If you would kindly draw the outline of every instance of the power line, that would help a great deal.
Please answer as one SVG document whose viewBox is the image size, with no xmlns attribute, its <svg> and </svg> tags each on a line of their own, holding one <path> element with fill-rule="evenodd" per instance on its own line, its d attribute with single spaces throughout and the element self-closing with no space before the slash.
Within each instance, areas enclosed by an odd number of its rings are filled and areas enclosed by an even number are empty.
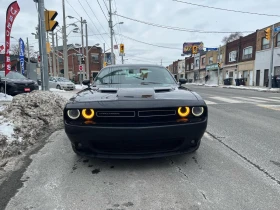
<svg viewBox="0 0 280 210">
<path fill-rule="evenodd" d="M 162 48 L 170 49 L 183 50 L 181 48 L 177 48 L 165 46 L 158 45 L 145 42 L 134 39 L 130 37 L 126 36 L 122 34 L 119 34 L 119 35 L 131 40 L 133 40 L 133 41 L 148 45 L 154 46 Z"/>
<path fill-rule="evenodd" d="M 105 1 L 103 0 L 103 1 L 108 12 L 109 12 L 109 10 L 107 6 Z"/>
<path fill-rule="evenodd" d="M 102 7 L 101 6 L 100 2 L 98 1 L 100 0 L 97 0 L 98 3 L 101 10 L 104 15 L 105 19 L 108 21 L 107 17 L 104 12 Z"/>
<path fill-rule="evenodd" d="M 180 31 L 192 32 L 199 33 L 238 33 L 235 31 L 206 31 L 193 29 L 189 29 L 177 27 L 167 26 L 154 23 L 147 22 L 135 19 L 121 15 L 117 14 L 114 15 L 124 18 L 125 19 L 126 19 L 141 23 L 148 25 L 149 25 L 162 28 L 173 30 Z M 255 31 L 239 31 L 239 33 L 252 33 Z"/>
<path fill-rule="evenodd" d="M 98 29 L 94 23 L 85 9 L 81 3 L 80 0 L 78 0 L 79 3 L 87 15 L 90 20 L 94 26 L 98 33 L 100 33 Z M 105 43 L 105 45 L 106 43 L 108 47 L 109 46 L 102 35 L 100 35 L 104 41 Z"/>
<path fill-rule="evenodd" d="M 280 15 L 266 14 L 260 13 L 250 12 L 244 11 L 234 10 L 222 8 L 213 7 L 205 5 L 196 4 L 188 2 L 176 0 L 172 0 L 178 2 L 192 5 L 202 7 L 213 9 L 221 10 L 225 11 L 234 12 L 248 14 L 256 15 L 267 16 L 280 17 Z"/>
<path fill-rule="evenodd" d="M 87 3 L 92 12 L 99 23 L 103 29 L 105 31 L 106 31 L 101 23 L 95 14 L 92 8 L 88 2 L 88 0 L 86 0 Z"/>
</svg>

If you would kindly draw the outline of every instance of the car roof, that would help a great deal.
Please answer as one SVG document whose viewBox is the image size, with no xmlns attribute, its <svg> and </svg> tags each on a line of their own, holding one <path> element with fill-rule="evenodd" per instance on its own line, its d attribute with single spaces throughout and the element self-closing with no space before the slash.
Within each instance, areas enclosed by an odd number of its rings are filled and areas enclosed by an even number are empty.
<svg viewBox="0 0 280 210">
<path fill-rule="evenodd" d="M 133 68 L 138 67 L 155 67 L 166 68 L 164 67 L 159 65 L 153 64 L 118 64 L 114 65 L 110 65 L 103 68 L 106 69 L 104 68 L 117 67 L 135 67 Z"/>
</svg>

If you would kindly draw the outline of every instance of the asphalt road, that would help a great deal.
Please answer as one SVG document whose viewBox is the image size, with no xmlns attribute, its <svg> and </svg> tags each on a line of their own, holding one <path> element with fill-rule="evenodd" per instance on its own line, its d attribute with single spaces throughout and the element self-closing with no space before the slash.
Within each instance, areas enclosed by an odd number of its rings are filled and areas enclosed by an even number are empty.
<svg viewBox="0 0 280 210">
<path fill-rule="evenodd" d="M 200 210 L 204 209 L 225 210 L 266 210 L 279 209 L 280 203 L 280 157 L 279 153 L 280 143 L 280 93 L 267 93 L 245 90 L 237 90 L 207 87 L 189 86 L 193 90 L 199 93 L 207 101 L 209 109 L 209 121 L 207 132 L 203 137 L 201 146 L 196 153 L 168 158 L 141 160 L 100 160 L 77 157 L 72 151 L 68 139 L 63 131 L 56 132 L 50 137 L 47 144 L 35 154 L 31 156 L 32 161 L 21 178 L 23 185 L 10 200 L 6 208 L 7 210 L 36 209 L 44 210 L 59 209 L 72 210 L 76 209 L 113 210 L 132 210 L 137 209 L 157 210 L 161 209 L 168 210 Z M 6 194 L 16 190 L 18 185 L 14 183 L 6 183 Z M 3 192 L 3 187 L 0 187 L 0 197 Z M 0 203 L 0 207 L 4 207 L 5 203 Z"/>
</svg>

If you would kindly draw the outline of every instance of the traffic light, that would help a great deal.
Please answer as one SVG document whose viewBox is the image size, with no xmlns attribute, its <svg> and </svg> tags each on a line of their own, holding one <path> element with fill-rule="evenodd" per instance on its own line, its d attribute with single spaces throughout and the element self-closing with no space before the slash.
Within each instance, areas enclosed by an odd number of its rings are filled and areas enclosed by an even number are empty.
<svg viewBox="0 0 280 210">
<path fill-rule="evenodd" d="M 103 67 L 106 67 L 107 66 L 107 62 L 104 61 L 103 63 Z"/>
<path fill-rule="evenodd" d="M 265 38 L 268 40 L 270 40 L 271 36 L 271 29 L 269 28 L 268 27 L 265 31 Z"/>
<path fill-rule="evenodd" d="M 45 25 L 46 31 L 53 31 L 56 27 L 58 24 L 58 22 L 54 20 L 56 17 L 58 13 L 56 11 L 52 11 L 46 10 L 44 11 L 45 19 Z"/>
<path fill-rule="evenodd" d="M 85 58 L 83 56 L 81 59 L 81 64 L 85 64 Z"/>
<path fill-rule="evenodd" d="M 192 46 L 192 54 L 197 54 L 198 52 L 198 46 Z"/>
<path fill-rule="evenodd" d="M 120 44 L 120 53 L 123 54 L 124 52 L 124 44 Z"/>
</svg>

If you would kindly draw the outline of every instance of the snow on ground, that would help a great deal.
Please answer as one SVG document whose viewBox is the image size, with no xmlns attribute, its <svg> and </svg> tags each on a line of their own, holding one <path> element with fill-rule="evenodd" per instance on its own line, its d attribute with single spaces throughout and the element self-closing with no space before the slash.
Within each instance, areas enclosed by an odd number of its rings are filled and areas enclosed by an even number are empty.
<svg viewBox="0 0 280 210">
<path fill-rule="evenodd" d="M 50 88 L 50 91 L 55 92 L 67 92 L 64 90 L 54 88 Z"/>
<path fill-rule="evenodd" d="M 0 93 L 0 101 L 12 101 L 13 97 L 9 95 L 6 94 L 6 96 L 4 93 Z"/>
<path fill-rule="evenodd" d="M 30 146 L 41 140 L 43 136 L 47 135 L 59 129 L 63 128 L 63 109 L 65 104 L 70 96 L 70 94 L 63 96 L 64 92 L 54 92 L 48 91 L 44 92 L 40 91 L 35 91 L 25 94 L 21 94 L 14 96 L 11 103 L 5 107 L 0 109 L 0 164 L 3 159 L 17 155 Z M 76 94 L 73 91 L 71 95 Z"/>
</svg>

